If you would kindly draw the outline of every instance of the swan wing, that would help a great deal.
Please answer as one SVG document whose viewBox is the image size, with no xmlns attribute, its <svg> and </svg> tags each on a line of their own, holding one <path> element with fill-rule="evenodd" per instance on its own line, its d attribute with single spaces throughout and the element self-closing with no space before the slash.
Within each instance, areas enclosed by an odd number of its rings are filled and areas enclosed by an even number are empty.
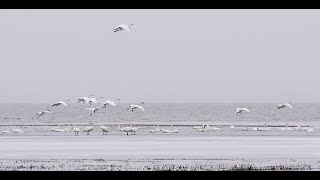
<svg viewBox="0 0 320 180">
<path fill-rule="evenodd" d="M 287 103 L 286 106 L 290 107 L 292 110 L 292 108 L 291 104 Z"/>
<path fill-rule="evenodd" d="M 130 32 L 130 30 L 129 26 L 125 24 L 122 24 L 117 27 L 120 28 L 129 32 Z"/>
<path fill-rule="evenodd" d="M 94 103 L 97 103 L 97 100 L 94 98 L 91 98 L 88 100 Z"/>
<path fill-rule="evenodd" d="M 115 102 L 110 100 L 106 100 L 103 105 L 111 104 L 109 105 L 113 106 L 116 106 Z"/>
</svg>

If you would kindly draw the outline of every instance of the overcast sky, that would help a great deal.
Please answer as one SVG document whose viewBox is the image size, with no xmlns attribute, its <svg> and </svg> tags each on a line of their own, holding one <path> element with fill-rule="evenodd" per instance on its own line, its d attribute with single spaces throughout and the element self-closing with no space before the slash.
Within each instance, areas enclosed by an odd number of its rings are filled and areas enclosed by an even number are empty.
<svg viewBox="0 0 320 180">
<path fill-rule="evenodd" d="M 109 98 L 119 98 L 124 102 L 166 102 L 170 103 L 193 102 L 215 103 L 220 102 L 285 102 L 290 100 L 294 102 L 320 102 L 320 10 L 155 10 L 18 10 L 9 10 L 1 9 L 0 14 L 0 103 L 16 102 L 49 103 L 69 98 L 74 99 L 92 94 Z M 133 23 L 132 32 L 113 32 L 112 29 L 118 25 Z"/>
</svg>

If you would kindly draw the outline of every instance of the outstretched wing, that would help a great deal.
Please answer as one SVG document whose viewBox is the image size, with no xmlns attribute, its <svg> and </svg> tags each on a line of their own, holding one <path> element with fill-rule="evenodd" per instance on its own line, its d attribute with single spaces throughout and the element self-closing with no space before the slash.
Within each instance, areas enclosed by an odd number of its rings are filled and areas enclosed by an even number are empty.
<svg viewBox="0 0 320 180">
<path fill-rule="evenodd" d="M 286 106 L 290 107 L 292 110 L 292 108 L 291 104 L 287 103 Z"/>
<path fill-rule="evenodd" d="M 97 103 L 97 100 L 94 98 L 89 98 L 89 101 L 95 103 Z"/>
<path fill-rule="evenodd" d="M 129 32 L 130 32 L 130 30 L 129 26 L 125 24 L 122 24 L 117 27 L 120 28 Z"/>
<path fill-rule="evenodd" d="M 66 102 L 62 101 L 58 102 L 62 104 L 66 107 L 67 106 Z"/>
<path fill-rule="evenodd" d="M 115 102 L 110 100 L 106 100 L 103 105 L 111 104 L 109 105 L 113 106 L 116 106 Z"/>
<path fill-rule="evenodd" d="M 145 111 L 143 107 L 141 106 L 135 106 L 138 108 L 144 111 Z"/>
<path fill-rule="evenodd" d="M 243 108 L 242 110 L 245 111 L 250 112 L 247 108 Z"/>
</svg>

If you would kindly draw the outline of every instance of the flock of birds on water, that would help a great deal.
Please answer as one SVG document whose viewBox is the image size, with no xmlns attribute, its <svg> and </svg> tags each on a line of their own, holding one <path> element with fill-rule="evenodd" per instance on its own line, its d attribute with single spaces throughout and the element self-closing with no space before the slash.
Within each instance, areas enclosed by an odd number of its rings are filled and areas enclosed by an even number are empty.
<svg viewBox="0 0 320 180">
<path fill-rule="evenodd" d="M 79 127 L 64 128 L 60 125 L 56 128 L 51 129 L 51 131 L 56 132 L 69 132 L 73 131 L 77 136 L 79 132 L 86 132 L 88 136 L 89 134 L 94 128 L 93 123 L 90 123 L 90 126 L 84 127 L 81 131 Z M 115 102 L 121 99 L 115 99 L 113 100 L 107 99 L 101 106 L 89 108 L 85 108 L 86 110 L 91 111 L 90 116 L 91 116 L 98 111 L 104 108 L 105 110 L 109 106 L 116 106 Z M 215 127 L 211 127 L 206 124 L 201 126 L 194 126 L 193 129 L 199 132 L 220 131 L 222 130 L 221 126 Z M 81 103 L 85 104 L 87 103 L 91 105 L 94 103 L 96 104 L 98 99 L 102 99 L 104 97 L 95 98 L 90 96 L 94 95 L 90 95 L 87 97 L 81 97 L 77 99 L 77 103 Z M 286 124 L 286 127 L 279 128 L 280 130 L 287 131 L 291 131 L 295 130 L 298 131 L 315 132 L 313 127 L 308 127 L 310 126 L 304 127 L 298 126 L 294 129 L 290 127 Z M 131 134 L 135 135 L 139 128 L 131 126 L 121 127 L 120 125 L 116 128 L 121 132 L 126 132 L 127 135 Z M 112 32 L 125 31 L 130 32 L 132 27 L 134 24 L 121 24 L 114 28 Z M 150 133 L 162 132 L 163 133 L 179 133 L 179 130 L 172 130 L 161 128 L 158 126 L 150 130 Z M 141 102 L 140 104 L 132 104 L 126 109 L 133 111 L 140 109 L 140 110 L 145 111 L 142 105 L 145 102 Z M 11 131 L 1 131 L 0 135 L 1 134 L 20 133 L 24 133 L 23 129 L 27 129 L 26 125 L 25 127 L 16 128 Z M 244 112 L 250 112 L 250 106 L 245 108 L 236 108 L 234 114 L 237 115 L 241 114 Z M 266 131 L 271 129 L 266 123 L 263 127 L 253 127 L 252 130 L 255 131 Z M 63 106 L 67 106 L 67 102 L 72 100 L 68 99 L 64 101 L 59 101 L 53 104 L 51 107 Z M 277 110 L 288 107 L 292 109 L 291 101 L 287 103 L 277 105 Z M 52 113 L 48 108 L 47 110 L 38 112 L 36 115 L 36 119 L 48 113 Z M 104 135 L 111 131 L 109 127 L 101 125 L 100 129 Z M 249 129 L 246 125 L 246 127 L 242 128 L 243 131 L 249 131 Z M 237 127 L 230 126 L 231 130 L 232 129 Z"/>
</svg>

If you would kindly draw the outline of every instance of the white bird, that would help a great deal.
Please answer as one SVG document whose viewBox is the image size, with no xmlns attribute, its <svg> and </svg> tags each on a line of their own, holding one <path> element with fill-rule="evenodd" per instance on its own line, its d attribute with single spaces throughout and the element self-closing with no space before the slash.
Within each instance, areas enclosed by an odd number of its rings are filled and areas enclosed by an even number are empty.
<svg viewBox="0 0 320 180">
<path fill-rule="evenodd" d="M 128 134 L 130 131 L 132 135 L 134 133 L 135 135 L 135 133 L 138 129 L 139 128 L 135 128 L 131 126 L 126 126 L 128 127 L 121 128 L 119 124 L 118 129 L 118 130 L 122 132 L 126 132 L 128 136 L 130 134 Z"/>
<path fill-rule="evenodd" d="M 211 130 L 215 131 L 219 131 L 217 130 L 221 131 L 222 129 L 220 124 L 218 127 L 212 127 Z"/>
<path fill-rule="evenodd" d="M 277 110 L 282 108 L 289 107 L 292 109 L 292 107 L 291 102 L 290 102 L 283 104 L 279 104 L 277 108 Z"/>
<path fill-rule="evenodd" d="M 93 98 L 89 98 L 89 102 L 88 102 L 91 106 L 91 103 L 97 103 L 98 101 L 96 100 L 104 98 L 102 97 L 96 98 L 98 99 L 91 97 Z"/>
<path fill-rule="evenodd" d="M 104 106 L 105 110 L 107 105 L 116 106 L 115 101 L 119 100 L 121 99 L 109 100 L 110 99 L 107 100 L 101 105 Z"/>
<path fill-rule="evenodd" d="M 196 131 L 201 132 L 207 132 L 211 130 L 210 126 L 208 125 L 204 125 L 203 128 L 199 129 L 196 129 Z"/>
<path fill-rule="evenodd" d="M 281 130 L 286 131 L 292 131 L 293 129 L 289 127 L 288 128 L 286 123 L 286 127 L 282 127 Z"/>
<path fill-rule="evenodd" d="M 47 111 L 38 112 L 36 115 L 37 119 L 38 118 L 46 113 L 51 113 L 51 111 L 49 110 L 45 110 Z"/>
<path fill-rule="evenodd" d="M 142 101 L 139 105 L 131 104 L 127 110 L 132 110 L 133 113 L 134 109 L 137 109 L 138 108 L 144 111 L 144 109 L 141 105 L 145 103 L 143 102 Z"/>
<path fill-rule="evenodd" d="M 106 134 L 111 131 L 109 127 L 102 125 L 100 126 L 102 127 L 100 127 L 103 133 L 103 136 L 106 132 Z"/>
<path fill-rule="evenodd" d="M 249 108 L 236 108 L 235 113 L 235 115 L 240 114 L 242 114 L 243 111 L 250 112 L 249 109 L 250 108 L 252 107 L 247 107 Z"/>
<path fill-rule="evenodd" d="M 67 104 L 65 103 L 71 100 L 70 99 L 63 101 L 59 101 L 53 104 L 52 107 L 62 105 L 64 105 L 66 108 Z"/>
<path fill-rule="evenodd" d="M 313 128 L 309 128 L 307 131 L 308 133 L 313 132 L 315 132 Z"/>
<path fill-rule="evenodd" d="M 76 135 L 78 135 L 79 131 L 80 133 L 80 128 L 76 127 L 73 127 L 72 130 L 75 134 Z"/>
<path fill-rule="evenodd" d="M 81 103 L 79 102 L 84 103 L 89 103 L 90 99 L 90 96 L 94 96 L 92 95 L 87 96 L 89 97 L 82 97 L 78 98 L 78 99 L 77 103 Z"/>
<path fill-rule="evenodd" d="M 159 125 L 158 123 L 157 128 L 153 129 L 157 132 L 160 132 L 161 131 Z"/>
<path fill-rule="evenodd" d="M 13 132 L 9 131 L 8 131 L 4 130 L 6 131 L 1 131 L 1 133 L 6 134 L 11 134 Z"/>
<path fill-rule="evenodd" d="M 121 24 L 112 30 L 115 32 L 124 30 L 130 32 L 131 26 L 135 24 L 131 24 L 127 25 L 125 24 Z"/>
<path fill-rule="evenodd" d="M 88 126 L 83 129 L 82 132 L 87 132 L 87 136 L 88 135 L 90 134 L 88 133 L 94 129 L 93 124 L 94 123 L 90 123 L 91 126 Z"/>
<path fill-rule="evenodd" d="M 242 131 L 249 131 L 249 129 L 246 125 L 246 127 L 242 128 Z"/>
<path fill-rule="evenodd" d="M 58 128 L 54 128 L 49 131 L 58 132 L 65 132 L 65 129 L 63 128 L 62 127 L 60 124 Z"/>
<path fill-rule="evenodd" d="M 230 126 L 230 128 L 235 128 L 235 126 Z"/>
<path fill-rule="evenodd" d="M 99 110 L 105 107 L 101 106 L 100 107 L 92 108 L 86 108 L 84 109 L 92 111 L 90 115 L 91 117 L 93 112 L 94 113 Z"/>
<path fill-rule="evenodd" d="M 264 127 L 258 128 L 258 131 L 266 131 L 270 130 L 270 129 L 269 125 L 265 124 Z"/>
<path fill-rule="evenodd" d="M 204 125 L 200 126 L 194 126 L 193 129 L 202 129 L 206 126 Z"/>
<path fill-rule="evenodd" d="M 24 133 L 23 129 L 22 131 L 23 127 L 20 127 L 20 129 L 18 128 L 13 130 L 12 132 L 15 133 Z M 25 128 L 25 127 L 24 126 L 24 128 Z"/>
</svg>

